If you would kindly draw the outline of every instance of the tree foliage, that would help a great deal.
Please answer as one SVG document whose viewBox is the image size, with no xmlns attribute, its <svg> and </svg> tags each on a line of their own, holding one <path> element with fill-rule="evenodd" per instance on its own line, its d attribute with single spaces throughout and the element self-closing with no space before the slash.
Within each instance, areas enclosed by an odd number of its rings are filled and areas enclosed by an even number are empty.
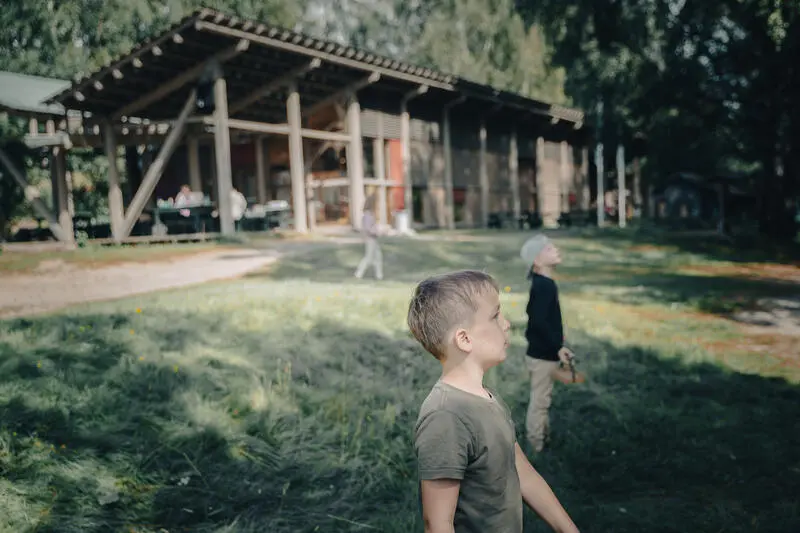
<svg viewBox="0 0 800 533">
<path fill-rule="evenodd" d="M 786 200 L 800 195 L 798 157 L 800 106 L 792 93 L 799 81 L 796 57 L 800 54 L 800 2 L 796 0 L 711 0 L 700 2 L 681 0 L 578 0 L 572 3 L 555 0 L 521 0 L 518 7 L 527 20 L 542 23 L 556 50 L 554 61 L 567 70 L 566 91 L 581 106 L 594 115 L 594 124 L 599 124 L 598 102 L 603 101 L 603 125 L 598 136 L 608 142 L 629 141 L 635 132 L 647 137 L 646 169 L 652 181 L 660 179 L 675 171 L 692 171 L 704 174 L 749 174 L 757 184 L 762 229 L 777 235 L 789 226 Z"/>
</svg>

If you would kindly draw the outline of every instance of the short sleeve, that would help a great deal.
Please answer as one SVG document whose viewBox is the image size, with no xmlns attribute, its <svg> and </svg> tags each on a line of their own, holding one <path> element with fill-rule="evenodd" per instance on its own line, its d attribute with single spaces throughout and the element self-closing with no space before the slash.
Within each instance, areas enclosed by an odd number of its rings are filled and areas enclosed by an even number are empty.
<svg viewBox="0 0 800 533">
<path fill-rule="evenodd" d="M 418 424 L 415 437 L 415 449 L 418 460 L 419 476 L 421 480 L 446 479 L 463 479 L 469 460 L 471 445 L 471 435 L 465 424 L 452 412 L 441 410 L 436 410 L 426 415 Z"/>
</svg>

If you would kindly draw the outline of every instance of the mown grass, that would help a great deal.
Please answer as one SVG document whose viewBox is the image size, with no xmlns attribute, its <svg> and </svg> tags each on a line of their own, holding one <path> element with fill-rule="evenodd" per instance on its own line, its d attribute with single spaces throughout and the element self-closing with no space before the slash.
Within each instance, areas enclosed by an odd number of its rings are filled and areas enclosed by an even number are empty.
<svg viewBox="0 0 800 533">
<path fill-rule="evenodd" d="M 115 246 L 90 246 L 73 250 L 24 252 L 16 251 L 0 251 L 0 276 L 32 272 L 44 264 L 59 264 L 63 263 L 83 268 L 90 268 L 126 262 L 161 261 L 181 257 L 212 250 L 224 245 L 212 242 L 199 243 L 137 245 Z"/>
<path fill-rule="evenodd" d="M 521 434 L 528 395 L 521 334 L 527 290 L 523 267 L 514 259 L 523 234 L 503 234 L 462 242 L 388 240 L 384 246 L 387 283 L 351 279 L 362 249 L 358 246 L 327 247 L 280 263 L 247 279 L 105 303 L 51 316 L 0 322 L 0 509 L 0 530 L 18 532 L 258 532 L 421 531 L 411 434 L 419 405 L 438 375 L 437 363 L 410 340 L 403 321 L 412 283 L 427 273 L 461 267 L 487 268 L 503 285 L 502 302 L 515 330 L 509 360 L 486 377 L 512 407 Z M 563 300 L 568 336 L 591 380 L 584 385 L 557 386 L 553 408 L 554 447 L 535 462 L 584 531 L 659 531 L 786 532 L 800 530 L 800 507 L 796 495 L 800 480 L 800 423 L 796 417 L 800 388 L 770 374 L 800 382 L 796 366 L 770 371 L 769 363 L 746 353 L 727 359 L 705 345 L 736 339 L 738 326 L 722 318 L 697 313 L 696 306 L 674 291 L 652 292 L 631 284 L 612 285 L 601 271 L 608 267 L 645 268 L 655 262 L 624 251 L 620 245 L 565 237 Z M 526 532 L 547 530 L 528 512 Z"/>
</svg>

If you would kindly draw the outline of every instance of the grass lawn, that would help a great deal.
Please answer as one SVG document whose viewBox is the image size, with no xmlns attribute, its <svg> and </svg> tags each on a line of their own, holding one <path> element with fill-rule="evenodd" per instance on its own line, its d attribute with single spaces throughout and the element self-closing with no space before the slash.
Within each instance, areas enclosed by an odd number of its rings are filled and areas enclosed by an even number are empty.
<svg viewBox="0 0 800 533">
<path fill-rule="evenodd" d="M 19 252 L 20 251 L 6 252 L 0 251 L 0 275 L 7 275 L 29 273 L 39 268 L 45 268 L 49 265 L 64 263 L 84 268 L 91 268 L 127 262 L 163 261 L 212 250 L 224 245 L 214 242 L 197 243 L 141 245 L 111 246 L 92 246 L 55 252 L 51 251 Z"/>
<path fill-rule="evenodd" d="M 528 284 L 516 254 L 525 235 L 476 233 L 441 241 L 388 240 L 384 245 L 386 282 L 352 279 L 361 246 L 329 247 L 283 261 L 245 279 L 85 306 L 69 313 L 0 322 L 0 510 L 0 532 L 305 532 L 422 531 L 411 437 L 418 407 L 439 374 L 438 364 L 411 341 L 405 325 L 406 307 L 413 283 L 428 273 L 465 267 L 486 269 L 500 280 L 505 313 L 513 323 L 514 337 L 508 360 L 486 377 L 512 408 L 521 440 L 528 390 L 522 333 Z M 733 305 L 765 294 L 797 292 L 780 267 L 762 278 L 737 269 L 747 266 L 617 238 L 561 237 L 565 258 L 559 281 L 568 337 L 590 378 L 586 384 L 556 387 L 553 408 L 553 447 L 534 462 L 584 532 L 800 532 L 800 419 L 800 355 L 796 346 L 774 352 L 722 315 Z M 545 532 L 546 528 L 528 512 L 526 532 Z"/>
</svg>

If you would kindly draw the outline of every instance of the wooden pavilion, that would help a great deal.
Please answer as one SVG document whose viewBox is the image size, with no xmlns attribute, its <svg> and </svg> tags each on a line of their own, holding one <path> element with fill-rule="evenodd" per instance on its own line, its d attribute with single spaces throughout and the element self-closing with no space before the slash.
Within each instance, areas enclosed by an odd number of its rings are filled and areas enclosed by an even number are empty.
<svg viewBox="0 0 800 533">
<path fill-rule="evenodd" d="M 210 192 L 216 202 L 222 236 L 235 232 L 230 195 L 234 182 L 259 205 L 283 198 L 290 202 L 293 228 L 300 233 L 313 230 L 326 211 L 333 190 L 346 200 L 346 218 L 354 229 L 360 228 L 363 205 L 368 195 L 376 199 L 380 221 L 388 224 L 391 212 L 412 211 L 415 220 L 432 227 L 487 226 L 491 212 L 506 211 L 518 219 L 524 211 L 539 211 L 550 224 L 573 203 L 589 208 L 587 135 L 582 112 L 540 102 L 449 75 L 255 21 L 241 19 L 203 8 L 94 73 L 76 80 L 44 101 L 80 115 L 77 121 L 62 115 L 56 131 L 30 132 L 28 145 L 53 146 L 61 153 L 72 145 L 102 146 L 109 158 L 118 158 L 118 146 L 157 145 L 139 180 L 128 178 L 129 198 L 126 203 L 117 165 L 108 167 L 110 229 L 116 243 L 126 240 L 158 188 L 166 169 L 172 169 L 169 187 L 174 191 L 184 181 L 197 191 Z M 252 167 L 252 172 L 237 177 L 237 170 Z"/>
</svg>

